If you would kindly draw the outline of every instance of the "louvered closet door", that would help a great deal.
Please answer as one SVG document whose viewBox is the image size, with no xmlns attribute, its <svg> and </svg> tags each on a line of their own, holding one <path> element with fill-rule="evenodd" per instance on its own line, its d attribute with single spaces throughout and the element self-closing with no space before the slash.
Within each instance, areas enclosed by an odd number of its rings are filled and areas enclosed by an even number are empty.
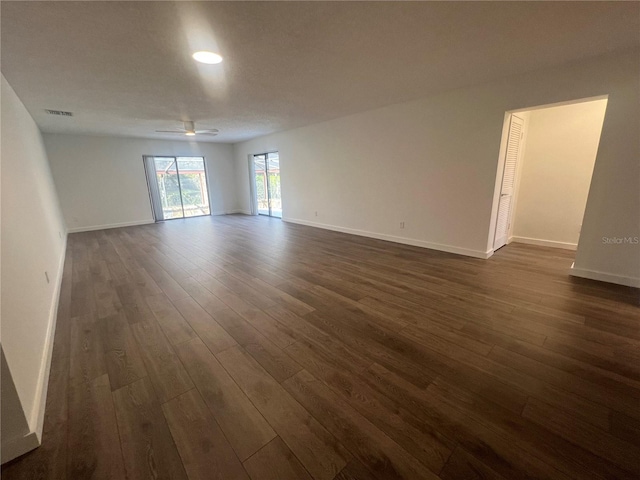
<svg viewBox="0 0 640 480">
<path fill-rule="evenodd" d="M 512 212 L 513 198 L 516 176 L 516 169 L 520 154 L 522 137 L 523 138 L 524 120 L 514 115 L 511 115 L 507 144 L 507 148 L 498 212 L 494 245 L 494 250 L 498 249 L 507 243 Z"/>
</svg>

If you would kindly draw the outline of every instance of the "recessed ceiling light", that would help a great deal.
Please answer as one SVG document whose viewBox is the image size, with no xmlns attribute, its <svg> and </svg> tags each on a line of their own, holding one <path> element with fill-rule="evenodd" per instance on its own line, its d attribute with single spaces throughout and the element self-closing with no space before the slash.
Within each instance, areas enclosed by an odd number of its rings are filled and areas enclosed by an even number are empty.
<svg viewBox="0 0 640 480">
<path fill-rule="evenodd" d="M 197 61 L 201 63 L 210 64 L 217 64 L 223 62 L 223 57 L 213 52 L 207 51 L 199 51 L 194 53 L 193 53 L 192 57 Z"/>
<path fill-rule="evenodd" d="M 186 132 L 185 135 L 188 136 L 194 136 L 197 134 L 194 132 Z"/>
</svg>

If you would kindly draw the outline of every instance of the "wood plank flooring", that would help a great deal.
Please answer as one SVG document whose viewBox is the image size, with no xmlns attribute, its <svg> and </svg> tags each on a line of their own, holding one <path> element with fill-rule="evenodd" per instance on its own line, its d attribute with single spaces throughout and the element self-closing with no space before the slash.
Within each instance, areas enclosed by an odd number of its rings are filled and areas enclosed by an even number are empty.
<svg viewBox="0 0 640 480">
<path fill-rule="evenodd" d="M 152 225 L 69 235 L 54 346 L 42 447 L 2 467 L 2 479 L 249 479 L 253 480 L 528 479 L 640 479 L 640 291 L 567 276 L 573 255 L 569 251 L 511 244 L 486 261 L 285 223 L 277 219 L 241 216 L 191 218 Z"/>
</svg>

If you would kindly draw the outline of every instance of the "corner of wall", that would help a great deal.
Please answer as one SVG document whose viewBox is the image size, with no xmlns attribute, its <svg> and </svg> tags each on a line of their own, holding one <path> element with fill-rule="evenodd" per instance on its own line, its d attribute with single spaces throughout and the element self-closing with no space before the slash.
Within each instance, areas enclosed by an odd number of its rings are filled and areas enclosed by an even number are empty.
<svg viewBox="0 0 640 480">
<path fill-rule="evenodd" d="M 41 437 L 34 432 L 29 432 L 23 436 L 9 439 L 6 440 L 3 438 L 0 448 L 1 448 L 0 462 L 3 464 L 12 460 L 40 446 L 41 442 Z"/>
<path fill-rule="evenodd" d="M 12 401 L 12 418 L 23 417 L 25 424 L 8 432 L 3 421 L 1 460 L 2 464 L 39 446 L 43 429 L 45 408 L 55 329 L 65 260 L 68 230 L 61 213 L 57 190 L 54 185 L 49 163 L 40 130 L 22 102 L 6 79 L 2 76 L 2 113 L 3 121 L 2 166 L 4 178 L 2 200 L 11 202 L 20 197 L 32 214 L 25 218 L 16 212 L 3 216 L 3 247 L 10 244 L 11 252 L 3 258 L 3 295 L 9 285 L 11 293 L 3 304 L 3 356 L 6 351 L 6 371 L 11 373 L 10 378 L 14 388 L 2 389 L 2 405 Z M 27 183 L 32 189 L 30 196 L 21 195 Z M 43 273 L 53 276 L 45 285 Z M 29 292 L 29 296 L 15 295 L 16 292 Z M 30 202 L 38 207 L 32 208 Z"/>
<path fill-rule="evenodd" d="M 62 253 L 59 260 L 58 271 L 55 282 L 52 304 L 49 313 L 44 352 L 42 358 L 36 388 L 36 397 L 32 413 L 23 411 L 20 404 L 20 412 L 24 415 L 28 432 L 22 435 L 6 437 L 3 429 L 2 436 L 0 462 L 3 464 L 40 446 L 44 427 L 44 421 L 49 380 L 57 321 L 66 253 L 68 234 L 65 226 L 63 238 Z M 3 367 L 5 362 L 4 353 L 2 353 Z M 4 391 L 1 403 L 5 403 Z M 16 401 L 20 401 L 16 391 Z"/>
<path fill-rule="evenodd" d="M 576 267 L 575 262 L 570 266 L 569 275 L 576 277 L 622 285 L 631 287 L 640 288 L 640 277 L 630 277 L 587 269 Z"/>
</svg>

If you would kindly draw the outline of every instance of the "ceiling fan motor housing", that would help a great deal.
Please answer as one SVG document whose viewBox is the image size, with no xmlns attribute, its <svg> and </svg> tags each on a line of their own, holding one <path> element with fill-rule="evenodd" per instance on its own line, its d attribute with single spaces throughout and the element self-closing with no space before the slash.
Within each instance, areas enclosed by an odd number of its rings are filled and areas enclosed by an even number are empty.
<svg viewBox="0 0 640 480">
<path fill-rule="evenodd" d="M 184 130 L 189 133 L 195 133 L 195 125 L 193 121 L 184 121 Z"/>
</svg>

